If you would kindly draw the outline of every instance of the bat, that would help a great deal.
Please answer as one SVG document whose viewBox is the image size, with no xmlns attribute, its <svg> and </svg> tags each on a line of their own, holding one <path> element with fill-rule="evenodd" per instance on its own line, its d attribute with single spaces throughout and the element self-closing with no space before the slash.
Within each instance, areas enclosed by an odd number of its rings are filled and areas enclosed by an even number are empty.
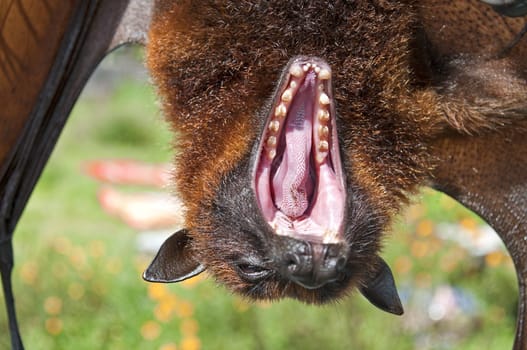
<svg viewBox="0 0 527 350">
<path fill-rule="evenodd" d="M 144 34 L 149 26 L 147 63 L 162 102 L 163 111 L 176 133 L 176 187 L 187 207 L 185 228 L 167 239 L 143 276 L 146 280 L 174 283 L 207 271 L 226 287 L 249 298 L 273 300 L 289 296 L 315 305 L 342 298 L 356 288 L 377 307 L 397 315 L 403 312 L 391 271 L 380 255 L 382 238 L 394 216 L 420 186 L 428 185 L 448 194 L 483 217 L 500 234 L 516 265 L 520 294 L 515 349 L 526 348 L 525 293 L 527 209 L 527 117 L 526 2 L 517 0 L 395 1 L 386 0 L 352 1 L 238 2 L 234 1 L 96 1 L 65 5 L 51 0 L 45 9 L 57 17 L 54 21 L 34 26 L 32 22 L 45 19 L 28 13 L 9 23 L 0 43 L 2 75 L 0 95 L 11 101 L 2 121 L 11 132 L 0 143 L 1 240 L 0 264 L 14 350 L 23 348 L 18 332 L 10 283 L 12 263 L 11 238 L 13 229 L 75 99 L 94 66 L 109 50 L 129 41 L 145 41 Z M 19 54 L 11 45 L 9 33 L 17 33 L 19 27 L 50 32 L 46 47 L 27 47 L 42 54 Z M 17 64 L 21 56 L 28 62 Z"/>
<path fill-rule="evenodd" d="M 459 1 L 446 4 L 439 1 L 341 1 L 195 2 L 159 1 L 151 24 L 147 63 L 163 104 L 163 111 L 177 133 L 176 186 L 187 208 L 185 228 L 167 239 L 143 277 L 152 282 L 178 282 L 207 270 L 215 279 L 246 298 L 271 300 L 290 297 L 309 303 L 323 303 L 343 297 L 355 287 L 376 306 L 395 315 L 404 313 L 390 269 L 379 255 L 384 232 L 409 195 L 426 183 L 453 195 L 460 190 L 455 180 L 438 181 L 454 170 L 465 181 L 467 177 L 455 162 L 469 154 L 476 167 L 499 177 L 507 165 L 518 188 L 513 191 L 520 199 L 515 206 L 522 214 L 515 224 L 525 223 L 525 141 L 521 140 L 527 124 L 526 44 L 519 42 L 507 46 L 524 27 L 526 20 L 500 18 L 492 8 L 475 1 Z M 495 164 L 488 147 L 503 148 L 503 143 L 512 145 L 503 154 L 516 153 L 507 164 Z M 513 14 L 510 6 L 494 3 L 496 10 Z M 480 193 L 487 192 L 490 179 L 475 188 Z M 470 149 L 470 145 L 488 142 L 485 148 Z M 478 211 L 480 203 L 464 203 Z"/>
</svg>

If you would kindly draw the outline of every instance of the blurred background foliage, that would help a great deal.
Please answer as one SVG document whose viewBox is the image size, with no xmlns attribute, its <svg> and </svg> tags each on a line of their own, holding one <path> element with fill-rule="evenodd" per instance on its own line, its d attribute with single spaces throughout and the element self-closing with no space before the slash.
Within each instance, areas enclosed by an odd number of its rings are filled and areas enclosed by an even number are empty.
<svg viewBox="0 0 527 350">
<path fill-rule="evenodd" d="M 103 211 L 95 195 L 101 184 L 82 173 L 83 165 L 90 160 L 124 158 L 154 163 L 169 162 L 171 158 L 171 137 L 159 111 L 153 91 L 141 66 L 141 51 L 136 48 L 117 51 L 104 61 L 79 100 L 17 228 L 15 239 L 16 265 L 13 278 L 21 327 L 27 349 L 157 349 L 161 350 L 230 349 L 509 349 L 512 345 L 515 325 L 517 289 L 513 267 L 509 257 L 482 221 L 449 198 L 425 188 L 395 222 L 385 241 L 384 257 L 393 268 L 405 309 L 405 316 L 399 317 L 380 312 L 357 293 L 333 304 L 315 308 L 290 299 L 273 304 L 263 303 L 252 304 L 232 295 L 204 275 L 175 285 L 149 284 L 142 281 L 141 273 L 152 256 L 138 248 L 136 231 Z M 1 348 L 7 350 L 9 341 L 4 310 L 0 310 Z"/>
</svg>

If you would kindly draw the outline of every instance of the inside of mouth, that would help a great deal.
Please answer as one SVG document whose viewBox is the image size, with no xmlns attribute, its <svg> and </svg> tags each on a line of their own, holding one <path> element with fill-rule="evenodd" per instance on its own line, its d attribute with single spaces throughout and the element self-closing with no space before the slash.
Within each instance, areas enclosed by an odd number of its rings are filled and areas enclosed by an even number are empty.
<svg viewBox="0 0 527 350">
<path fill-rule="evenodd" d="M 276 233 L 301 239 L 326 243 L 336 243 L 342 239 L 342 225 L 344 214 L 345 193 L 338 147 L 330 88 L 331 73 L 327 65 L 313 62 L 292 63 L 285 77 L 283 88 L 278 92 L 264 132 L 255 174 L 255 187 L 258 203 L 264 217 Z"/>
</svg>

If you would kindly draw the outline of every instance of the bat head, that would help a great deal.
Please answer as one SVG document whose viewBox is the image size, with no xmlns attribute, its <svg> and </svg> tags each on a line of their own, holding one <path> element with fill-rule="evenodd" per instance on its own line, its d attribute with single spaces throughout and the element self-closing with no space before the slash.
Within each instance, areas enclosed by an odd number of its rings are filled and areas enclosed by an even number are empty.
<svg viewBox="0 0 527 350">
<path fill-rule="evenodd" d="M 411 121 L 414 111 L 401 104 L 401 94 L 408 92 L 411 18 L 398 2 L 294 2 L 272 1 L 254 3 L 202 1 L 174 3 L 160 1 L 153 20 L 147 61 L 163 103 L 164 112 L 176 131 L 177 157 L 176 186 L 187 208 L 186 229 L 179 231 L 166 241 L 144 275 L 145 280 L 157 282 L 177 282 L 207 270 L 215 279 L 241 295 L 256 299 L 296 298 L 308 303 L 322 303 L 337 299 L 357 287 L 375 306 L 400 315 L 402 310 L 390 269 L 379 256 L 382 233 L 404 195 L 422 178 L 426 162 L 420 140 L 422 130 Z"/>
</svg>

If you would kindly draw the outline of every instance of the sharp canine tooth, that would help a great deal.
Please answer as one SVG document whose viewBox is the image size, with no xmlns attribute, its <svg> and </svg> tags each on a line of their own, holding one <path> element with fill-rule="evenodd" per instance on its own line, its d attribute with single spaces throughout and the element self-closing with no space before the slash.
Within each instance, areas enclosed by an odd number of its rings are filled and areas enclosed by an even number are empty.
<svg viewBox="0 0 527 350">
<path fill-rule="evenodd" d="M 311 65 L 312 64 L 307 63 L 309 64 L 302 65 L 304 66 L 302 68 L 304 72 L 307 72 L 309 69 Z"/>
<path fill-rule="evenodd" d="M 288 89 L 284 91 L 281 97 L 281 100 L 285 102 L 287 102 L 291 101 L 292 97 L 292 91 L 289 89 Z"/>
<path fill-rule="evenodd" d="M 275 112 L 275 116 L 280 117 L 284 117 L 286 115 L 287 111 L 287 109 L 285 105 L 283 104 L 281 104 L 277 106 Z"/>
<path fill-rule="evenodd" d="M 267 145 L 268 147 L 272 147 L 276 146 L 277 140 L 275 136 L 270 136 L 267 141 Z"/>
<path fill-rule="evenodd" d="M 327 141 L 323 140 L 321 141 L 320 141 L 319 145 L 319 149 L 321 152 L 325 152 L 328 151 L 329 147 L 329 143 Z"/>
<path fill-rule="evenodd" d="M 323 122 L 328 121 L 330 116 L 328 111 L 323 109 L 320 109 L 318 112 L 318 116 L 319 120 Z"/>
<path fill-rule="evenodd" d="M 301 66 L 297 64 L 293 64 L 290 69 L 289 71 L 291 75 L 298 78 L 302 76 L 303 74 L 303 70 Z"/>
<path fill-rule="evenodd" d="M 324 105 L 326 105 L 330 104 L 330 100 L 328 96 L 326 95 L 328 94 L 322 93 L 321 93 L 319 98 L 319 102 Z"/>
<path fill-rule="evenodd" d="M 320 79 L 325 80 L 329 79 L 331 76 L 331 74 L 329 70 L 327 69 L 321 69 L 319 75 L 318 75 Z"/>
<path fill-rule="evenodd" d="M 269 130 L 273 132 L 277 132 L 279 129 L 280 125 L 279 121 L 275 120 L 272 120 L 269 124 Z"/>
</svg>

